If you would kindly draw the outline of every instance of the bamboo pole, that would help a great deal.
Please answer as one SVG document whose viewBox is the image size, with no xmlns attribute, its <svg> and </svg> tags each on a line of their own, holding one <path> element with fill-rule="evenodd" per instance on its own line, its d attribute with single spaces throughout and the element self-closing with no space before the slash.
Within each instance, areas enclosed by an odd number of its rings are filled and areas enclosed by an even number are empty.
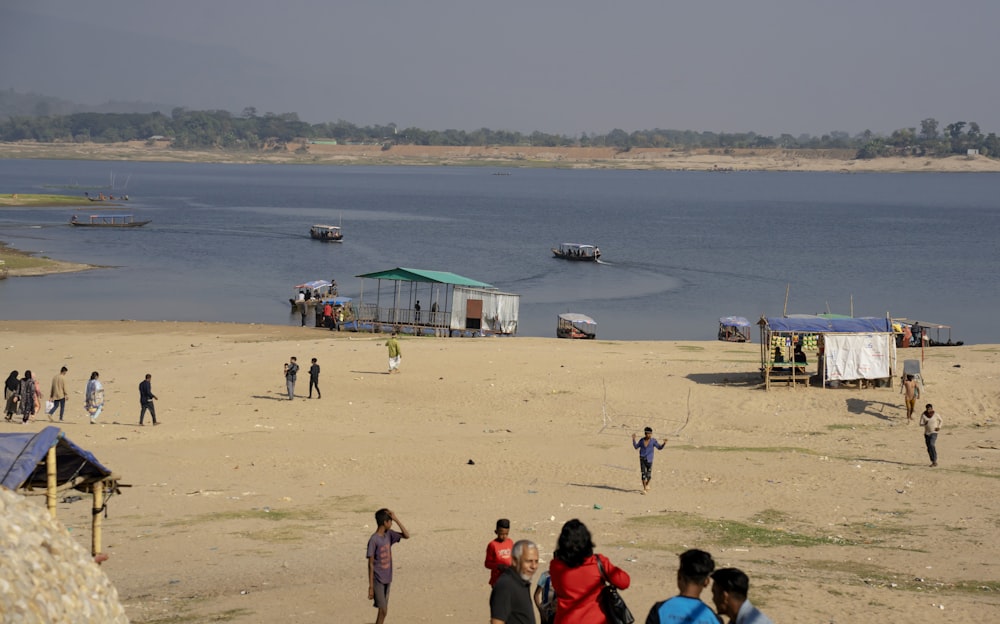
<svg viewBox="0 0 1000 624">
<path fill-rule="evenodd" d="M 54 445 L 48 449 L 46 458 L 47 474 L 47 487 L 46 491 L 47 507 L 51 517 L 56 519 L 56 503 L 57 481 L 56 446 Z"/>
<path fill-rule="evenodd" d="M 92 556 L 96 556 L 101 552 L 102 544 L 101 534 L 102 526 L 103 491 L 104 485 L 104 481 L 96 481 L 92 487 L 93 499 L 92 522 Z"/>
</svg>

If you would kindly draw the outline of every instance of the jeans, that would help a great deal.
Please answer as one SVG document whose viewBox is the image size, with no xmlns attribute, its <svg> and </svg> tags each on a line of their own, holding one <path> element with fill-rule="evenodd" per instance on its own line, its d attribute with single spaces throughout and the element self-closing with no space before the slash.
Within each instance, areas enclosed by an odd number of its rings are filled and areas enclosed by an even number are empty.
<svg viewBox="0 0 1000 624">
<path fill-rule="evenodd" d="M 936 441 L 939 433 L 935 433 L 925 434 L 925 443 L 929 457 L 932 463 L 937 463 Z"/>
<path fill-rule="evenodd" d="M 293 378 L 286 378 L 286 386 L 289 400 L 294 400 L 294 391 L 296 380 Z"/>
<path fill-rule="evenodd" d="M 148 410 L 152 419 L 153 425 L 157 424 L 154 404 L 151 400 L 150 402 L 142 404 L 140 415 L 139 425 L 142 425 L 146 411 Z"/>
<path fill-rule="evenodd" d="M 52 409 L 47 413 L 50 416 L 54 414 L 58 406 L 59 409 L 59 420 L 63 421 L 65 406 L 66 398 L 54 400 Z"/>
</svg>

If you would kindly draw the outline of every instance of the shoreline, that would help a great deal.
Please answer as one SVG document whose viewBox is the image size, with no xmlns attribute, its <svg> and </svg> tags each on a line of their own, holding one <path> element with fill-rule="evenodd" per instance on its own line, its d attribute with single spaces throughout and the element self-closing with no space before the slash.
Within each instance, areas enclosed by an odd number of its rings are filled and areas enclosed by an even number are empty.
<svg viewBox="0 0 1000 624">
<path fill-rule="evenodd" d="M 377 165 L 404 166 L 475 166 L 511 169 L 545 167 L 551 168 L 734 172 L 787 172 L 794 171 L 852 173 L 1000 173 L 1000 160 L 979 156 L 951 156 L 943 158 L 913 157 L 891 157 L 857 160 L 852 150 L 716 149 L 633 148 L 625 151 L 615 148 L 591 147 L 477 146 L 437 146 L 393 145 L 386 149 L 379 145 L 329 145 L 302 141 L 292 142 L 282 151 L 254 152 L 228 151 L 213 149 L 191 150 L 171 150 L 168 142 L 129 141 L 109 144 L 83 143 L 78 144 L 0 143 L 0 159 L 107 160 L 235 164 L 283 164 L 341 166 Z"/>
</svg>

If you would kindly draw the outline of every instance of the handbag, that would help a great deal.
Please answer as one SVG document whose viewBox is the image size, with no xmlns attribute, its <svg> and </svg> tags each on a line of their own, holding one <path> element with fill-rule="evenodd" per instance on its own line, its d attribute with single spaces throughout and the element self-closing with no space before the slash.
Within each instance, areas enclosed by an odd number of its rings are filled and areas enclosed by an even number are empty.
<svg viewBox="0 0 1000 624">
<path fill-rule="evenodd" d="M 633 624 L 635 621 L 634 617 L 619 593 L 617 588 L 613 585 L 609 581 L 602 565 L 600 555 L 596 557 L 602 580 L 604 584 L 599 595 L 599 602 L 609 624 Z"/>
</svg>

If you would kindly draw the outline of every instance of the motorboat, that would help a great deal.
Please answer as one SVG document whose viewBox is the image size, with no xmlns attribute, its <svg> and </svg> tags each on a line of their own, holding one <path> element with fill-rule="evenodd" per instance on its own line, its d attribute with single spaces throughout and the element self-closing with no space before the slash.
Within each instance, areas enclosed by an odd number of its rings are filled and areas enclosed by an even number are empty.
<svg viewBox="0 0 1000 624">
<path fill-rule="evenodd" d="M 729 342 L 751 342 L 751 324 L 746 318 L 738 316 L 728 316 L 719 318 L 718 340 Z"/>
<path fill-rule="evenodd" d="M 136 221 L 133 215 L 129 214 L 95 214 L 90 216 L 85 220 L 81 220 L 74 214 L 70 221 L 70 225 L 78 227 L 128 228 L 141 227 L 151 222 L 151 220 L 146 220 Z"/>
<path fill-rule="evenodd" d="M 558 248 L 552 248 L 552 252 L 556 258 L 578 261 L 588 261 L 595 262 L 599 260 L 601 256 L 601 252 L 599 248 L 593 245 L 588 244 L 568 243 L 561 243 Z"/>
<path fill-rule="evenodd" d="M 310 232 L 311 239 L 327 242 L 342 242 L 343 238 L 342 230 L 340 226 L 336 226 L 319 224 L 311 225 Z"/>
<path fill-rule="evenodd" d="M 312 307 L 326 300 L 337 296 L 337 287 L 335 281 L 318 280 L 314 280 L 293 286 L 293 296 L 289 298 L 289 302 L 293 311 L 297 310 L 301 306 Z"/>
<path fill-rule="evenodd" d="M 596 338 L 597 324 L 595 320 L 586 315 L 578 313 L 566 312 L 558 315 L 557 320 L 557 338 L 582 339 L 592 339 Z"/>
</svg>

